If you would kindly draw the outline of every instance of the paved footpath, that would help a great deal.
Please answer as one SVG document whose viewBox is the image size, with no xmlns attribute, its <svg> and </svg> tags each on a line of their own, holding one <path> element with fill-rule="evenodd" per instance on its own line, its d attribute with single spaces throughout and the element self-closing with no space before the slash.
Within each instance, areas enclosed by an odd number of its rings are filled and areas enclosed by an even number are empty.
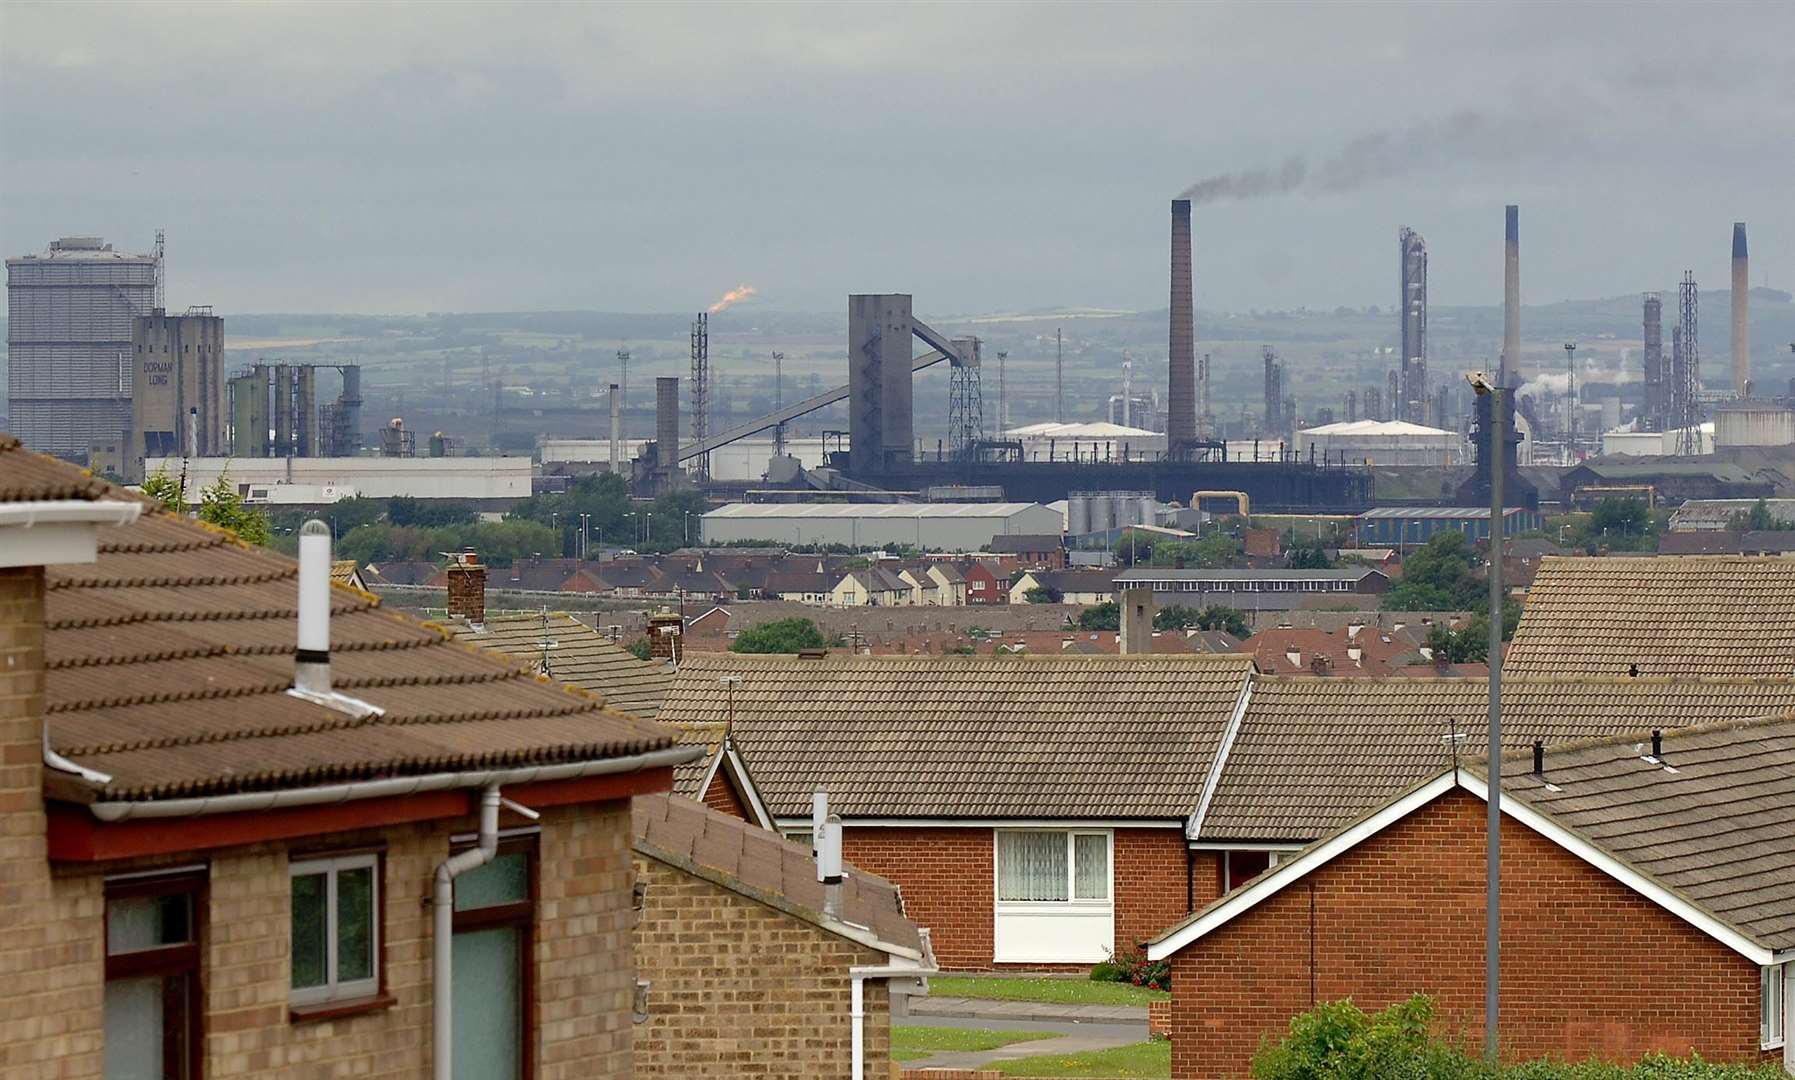
<svg viewBox="0 0 1795 1080">
<path fill-rule="evenodd" d="M 988 1051 L 964 1052 L 942 1052 L 904 1063 L 906 1068 L 976 1069 L 997 1061 L 1041 1055 L 1071 1054 L 1134 1044 L 1148 1039 L 1145 1007 L 1055 1004 L 984 999 L 912 997 L 907 1016 L 893 1019 L 894 1025 L 952 1027 L 1054 1033 L 1053 1038 L 1014 1043 Z"/>
</svg>

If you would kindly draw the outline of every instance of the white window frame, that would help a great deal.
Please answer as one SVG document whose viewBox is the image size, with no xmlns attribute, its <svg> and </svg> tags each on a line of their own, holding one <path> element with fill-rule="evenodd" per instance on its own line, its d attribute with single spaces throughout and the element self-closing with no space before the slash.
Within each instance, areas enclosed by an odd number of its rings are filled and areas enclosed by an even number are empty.
<svg viewBox="0 0 1795 1080">
<path fill-rule="evenodd" d="M 1106 829 L 1044 827 L 1040 828 L 1001 828 L 994 830 L 993 865 L 994 898 L 1001 911 L 1023 912 L 1030 911 L 1056 911 L 1072 909 L 1105 910 L 1112 908 L 1115 902 L 1114 831 Z M 1006 834 L 1039 833 L 1061 833 L 1065 838 L 1067 849 L 1067 900 L 1004 900 L 1002 896 L 1000 847 Z M 1077 871 L 1076 838 L 1082 836 L 1097 836 L 1105 838 L 1105 896 L 1101 898 L 1079 898 L 1076 894 Z"/>
<path fill-rule="evenodd" d="M 383 929 L 381 922 L 383 884 L 378 853 L 369 853 L 297 860 L 289 862 L 289 903 L 292 878 L 323 874 L 326 880 L 324 933 L 326 968 L 326 981 L 320 986 L 302 988 L 292 987 L 289 969 L 289 1001 L 292 1006 L 305 1006 L 377 996 L 380 988 Z M 371 900 L 371 974 L 368 978 L 345 981 L 338 980 L 337 880 L 340 872 L 364 868 L 370 871 L 373 888 Z"/>
<path fill-rule="evenodd" d="M 1783 1048 L 1786 1044 L 1790 1010 L 1789 1006 L 1790 972 L 1794 962 L 1760 968 L 1760 1038 L 1762 1051 Z M 1772 1003 L 1770 995 L 1774 995 L 1774 1010 L 1766 1008 Z"/>
</svg>

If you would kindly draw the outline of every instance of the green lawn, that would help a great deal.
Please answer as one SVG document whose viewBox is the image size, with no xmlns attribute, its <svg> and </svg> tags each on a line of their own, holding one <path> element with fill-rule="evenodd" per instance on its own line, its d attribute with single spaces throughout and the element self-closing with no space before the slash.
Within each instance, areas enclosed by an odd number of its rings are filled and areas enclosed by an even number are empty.
<svg viewBox="0 0 1795 1080">
<path fill-rule="evenodd" d="M 1171 994 L 1123 983 L 1080 979 L 1005 977 L 929 976 L 930 995 L 942 997 L 965 997 L 1067 1004 L 1114 1005 L 1136 1005 L 1144 1008 L 1151 1001 L 1168 999 Z"/>
<path fill-rule="evenodd" d="M 1008 1076 L 1039 1077 L 1169 1078 L 1172 1046 L 1169 1041 L 1159 1040 L 1096 1051 L 1066 1055 L 1043 1055 L 996 1062 L 982 1067 Z"/>
<path fill-rule="evenodd" d="M 915 1060 L 940 1051 L 985 1051 L 1017 1042 L 1054 1038 L 1054 1033 L 920 1026 L 895 1026 L 891 1029 L 892 1059 L 899 1061 Z"/>
</svg>

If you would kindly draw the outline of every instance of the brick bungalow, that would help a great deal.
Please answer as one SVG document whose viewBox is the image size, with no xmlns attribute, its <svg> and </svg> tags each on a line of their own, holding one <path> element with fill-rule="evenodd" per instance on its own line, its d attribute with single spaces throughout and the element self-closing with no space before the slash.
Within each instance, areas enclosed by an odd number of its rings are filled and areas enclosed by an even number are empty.
<svg viewBox="0 0 1795 1080">
<path fill-rule="evenodd" d="M 691 800 L 666 796 L 638 796 L 633 808 L 635 865 L 644 905 L 636 935 L 638 971 L 647 982 L 648 1017 L 635 1036 L 636 1077 L 751 1076 L 787 1080 L 825 1076 L 883 1078 L 889 1071 L 891 997 L 920 992 L 934 965 L 926 933 L 907 917 L 896 886 L 848 865 L 838 886 L 826 886 L 810 849 Z"/>
<path fill-rule="evenodd" d="M 1349 679 L 1255 675 L 1237 720 L 1224 734 L 1204 784 L 1192 830 L 1193 846 L 1216 857 L 1226 886 L 1232 889 L 1455 762 L 1455 745 L 1463 756 L 1487 745 L 1487 683 L 1482 679 Z M 1705 721 L 1741 720 L 1795 709 L 1795 681 L 1592 677 L 1581 679 L 1513 678 L 1504 683 L 1504 740 L 1512 751 L 1528 750 L 1536 740 L 1553 744 L 1604 737 L 1645 727 L 1667 729 Z"/>
<path fill-rule="evenodd" d="M 1563 745 L 1504 761 L 1502 803 L 1502 1047 L 1507 1057 L 1635 1059 L 1647 1051 L 1696 1052 L 1711 1060 L 1795 1062 L 1787 1032 L 1795 1017 L 1795 718 L 1733 722 Z M 1248 884 L 1154 937 L 1148 955 L 1173 962 L 1173 1076 L 1196 1078 L 1245 1077 L 1260 1040 L 1284 1033 L 1291 1017 L 1322 1001 L 1346 997 L 1371 1010 L 1423 991 L 1435 996 L 1442 1030 L 1479 1042 L 1483 1020 L 1486 776 L 1480 760 L 1440 770 Z"/>
<path fill-rule="evenodd" d="M 329 530 L 302 533 L 303 566 L 147 504 L 0 437 L 0 795 L 6 827 L 0 839 L 0 1073 L 95 1078 L 145 1066 L 161 1077 L 288 1075 L 447 1076 L 449 1067 L 481 1077 L 629 1077 L 634 999 L 629 798 L 670 789 L 673 768 L 695 755 L 658 728 L 483 652 L 456 646 L 434 627 L 383 611 L 371 597 L 329 584 Z"/>
<path fill-rule="evenodd" d="M 769 812 L 788 836 L 809 833 L 812 790 L 822 786 L 843 818 L 848 860 L 901 886 L 909 915 L 930 928 L 939 961 L 950 969 L 1084 967 L 1144 939 L 1172 918 L 1201 906 L 1220 892 L 1217 855 L 1189 850 L 1187 835 L 1212 758 L 1244 699 L 1251 661 L 1243 656 L 857 657 L 795 658 L 692 653 L 682 665 L 658 717 L 673 723 L 721 723 L 732 712 L 723 676 L 734 676 L 733 731 L 751 761 Z"/>
</svg>

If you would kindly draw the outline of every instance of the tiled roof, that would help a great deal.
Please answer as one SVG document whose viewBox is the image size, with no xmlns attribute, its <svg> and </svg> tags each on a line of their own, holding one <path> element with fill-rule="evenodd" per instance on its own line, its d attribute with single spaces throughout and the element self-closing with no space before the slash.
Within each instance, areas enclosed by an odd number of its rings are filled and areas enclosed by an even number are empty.
<svg viewBox="0 0 1795 1080">
<path fill-rule="evenodd" d="M 640 660 L 626 649 L 567 613 L 491 612 L 478 630 L 459 618 L 444 624 L 463 642 L 491 649 L 520 661 L 528 671 L 541 674 L 545 653 L 551 678 L 596 693 L 607 706 L 652 720 L 673 677 L 665 662 Z M 552 644 L 544 650 L 545 636 Z"/>
<path fill-rule="evenodd" d="M 729 729 L 727 723 L 683 723 L 661 725 L 672 733 L 675 744 L 702 746 L 707 750 L 704 756 L 694 761 L 676 767 L 673 790 L 675 794 L 692 799 L 702 796 L 701 784 L 717 754 L 722 750 Z"/>
<path fill-rule="evenodd" d="M 354 582 L 358 568 L 358 561 L 351 559 L 345 560 L 333 560 L 331 567 L 331 579 L 334 584 L 349 585 Z"/>
<path fill-rule="evenodd" d="M 696 875 L 720 886 L 835 933 L 920 960 L 926 955 L 920 930 L 905 914 L 898 888 L 887 880 L 845 865 L 837 915 L 825 913 L 825 886 L 819 881 L 811 850 L 748 822 L 714 810 L 692 800 L 661 795 L 645 795 L 631 800 L 636 852 Z"/>
<path fill-rule="evenodd" d="M 104 497 L 129 501 L 137 497 L 91 476 L 81 469 L 25 449 L 16 437 L 0 431 L 0 503 L 64 500 L 96 500 Z"/>
<path fill-rule="evenodd" d="M 724 675 L 741 676 L 734 688 L 734 736 L 754 765 L 756 783 L 775 817 L 807 815 L 814 787 L 827 787 L 833 808 L 847 817 L 1070 817 L 1183 818 L 1194 811 L 1205 771 L 1252 667 L 1245 656 L 849 657 L 820 659 L 693 653 L 683 663 L 658 717 L 673 722 L 720 722 L 730 716 Z"/>
<path fill-rule="evenodd" d="M 1627 675 L 1636 664 L 1639 675 L 1795 678 L 1795 559 L 1771 557 L 1660 557 L 1543 558 L 1504 664 L 1516 675 Z"/>
<path fill-rule="evenodd" d="M 47 568 L 47 724 L 55 751 L 113 779 L 97 797 L 133 800 L 207 795 L 489 767 L 511 767 L 602 759 L 666 748 L 671 737 L 653 725 L 605 707 L 592 695 L 535 678 L 493 654 L 457 645 L 436 627 L 378 609 L 378 602 L 348 589 L 332 588 L 332 673 L 334 688 L 385 709 L 384 715 L 357 718 L 290 696 L 296 638 L 297 567 L 293 561 L 193 522 L 152 510 L 130 526 L 102 533 L 97 563 Z"/>
<path fill-rule="evenodd" d="M 1757 942 L 1777 952 L 1795 948 L 1795 718 L 1782 718 L 1705 726 L 1664 733 L 1662 764 L 1646 760 L 1649 735 L 1635 733 L 1602 742 L 1553 749 L 1546 753 L 1544 779 L 1531 774 L 1531 761 L 1504 764 L 1503 790 Z"/>
<path fill-rule="evenodd" d="M 1306 841 L 1323 836 L 1453 762 L 1449 739 L 1457 731 L 1462 761 L 1487 749 L 1487 682 L 1483 679 L 1392 680 L 1255 677 L 1250 700 L 1202 825 L 1201 839 Z M 1503 688 L 1503 744 L 1514 749 L 1528 748 L 1536 738 L 1554 744 L 1653 727 L 1669 729 L 1698 723 L 1741 719 L 1795 709 L 1795 682 L 1608 678 L 1568 681 L 1506 679 Z"/>
</svg>

